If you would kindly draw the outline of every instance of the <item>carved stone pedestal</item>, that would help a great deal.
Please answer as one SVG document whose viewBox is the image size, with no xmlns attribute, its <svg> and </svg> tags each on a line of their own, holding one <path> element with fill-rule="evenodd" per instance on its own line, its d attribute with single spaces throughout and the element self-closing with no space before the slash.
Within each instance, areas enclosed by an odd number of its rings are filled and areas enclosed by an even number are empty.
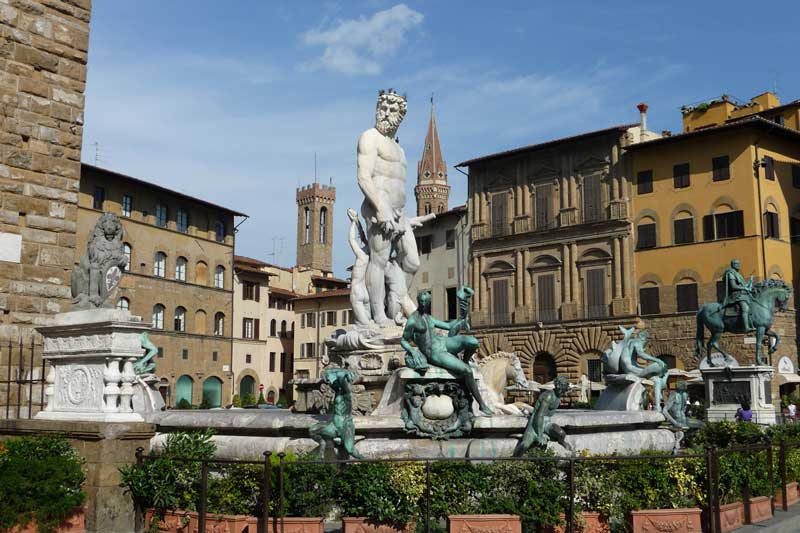
<svg viewBox="0 0 800 533">
<path fill-rule="evenodd" d="M 142 416 L 134 411 L 132 400 L 136 378 L 133 366 L 134 361 L 142 356 L 141 333 L 149 329 L 149 324 L 143 323 L 140 317 L 132 316 L 127 310 L 113 309 L 93 309 L 58 314 L 53 325 L 36 328 L 42 334 L 44 343 L 43 358 L 50 363 L 45 391 L 46 405 L 44 410 L 37 414 L 36 419 L 118 422 L 143 422 Z"/>
<path fill-rule="evenodd" d="M 610 374 L 605 376 L 606 383 L 606 387 L 601 393 L 594 407 L 597 410 L 637 411 L 642 409 L 642 399 L 647 390 L 644 383 L 644 379 L 628 374 Z"/>
<path fill-rule="evenodd" d="M 759 366 L 727 367 L 720 366 L 709 368 L 700 368 L 705 385 L 706 403 L 706 417 L 708 421 L 734 420 L 736 412 L 741 406 L 741 402 L 747 402 L 750 406 L 753 414 L 752 421 L 760 424 L 771 425 L 776 423 L 776 412 L 775 407 L 772 403 L 772 380 L 775 370 L 770 366 Z"/>
</svg>

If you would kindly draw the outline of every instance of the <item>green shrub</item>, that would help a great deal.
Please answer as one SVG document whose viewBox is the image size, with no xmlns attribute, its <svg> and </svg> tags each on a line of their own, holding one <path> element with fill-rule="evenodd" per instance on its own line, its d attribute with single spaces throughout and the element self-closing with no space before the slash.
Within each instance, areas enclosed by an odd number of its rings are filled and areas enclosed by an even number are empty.
<svg viewBox="0 0 800 533">
<path fill-rule="evenodd" d="M 241 402 L 241 406 L 244 407 L 256 405 L 256 400 L 255 398 L 252 394 L 248 393 L 244 395 L 243 396 Z"/>
<path fill-rule="evenodd" d="M 232 399 L 232 406 L 235 407 L 242 407 L 242 402 L 238 394 L 235 394 Z"/>
<path fill-rule="evenodd" d="M 4 530 L 16 525 L 24 525 L 35 519 L 40 532 L 51 531 L 71 514 L 75 507 L 82 505 L 86 495 L 81 489 L 85 477 L 82 469 L 83 461 L 65 438 L 53 437 L 23 437 L 0 443 L 0 529 Z"/>
<path fill-rule="evenodd" d="M 420 495 L 417 472 L 422 465 L 410 463 L 376 463 L 366 462 L 350 464 L 344 467 L 336 479 L 335 488 L 338 503 L 344 516 L 365 517 L 372 522 L 389 525 L 399 528 L 404 527 L 419 513 Z M 413 480 L 410 487 L 402 486 L 395 482 L 397 472 L 401 472 L 405 469 L 410 470 L 408 476 Z"/>
<path fill-rule="evenodd" d="M 693 435 L 690 445 L 693 449 L 699 451 L 706 446 L 715 446 L 719 448 L 724 448 L 732 446 L 739 446 L 766 443 L 768 434 L 761 425 L 750 422 L 741 422 L 721 421 L 707 423 Z"/>
<path fill-rule="evenodd" d="M 191 404 L 187 399 L 183 398 L 177 403 L 176 408 L 179 409 L 192 409 L 192 405 Z"/>
</svg>

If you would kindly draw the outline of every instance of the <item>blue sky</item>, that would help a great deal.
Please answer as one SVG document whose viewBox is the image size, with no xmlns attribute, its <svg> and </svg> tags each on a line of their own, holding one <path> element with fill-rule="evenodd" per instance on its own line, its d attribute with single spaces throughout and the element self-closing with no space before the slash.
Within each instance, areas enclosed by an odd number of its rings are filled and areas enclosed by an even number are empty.
<svg viewBox="0 0 800 533">
<path fill-rule="evenodd" d="M 500 150 L 638 120 L 637 102 L 650 104 L 648 124 L 652 130 L 680 130 L 680 107 L 726 93 L 745 100 L 775 86 L 784 102 L 800 98 L 799 40 L 800 10 L 796 1 L 748 2 L 607 2 L 585 1 L 537 2 L 393 2 L 374 0 L 340 2 L 179 0 L 93 1 L 83 152 L 83 160 L 126 173 L 250 214 L 237 235 L 237 253 L 289 265 L 293 264 L 296 225 L 295 188 L 313 181 L 315 151 L 320 182 L 332 178 L 337 190 L 334 260 L 336 273 L 343 276 L 352 259 L 346 240 L 346 207 L 357 207 L 361 201 L 355 178 L 355 145 L 359 133 L 373 125 L 375 97 L 379 88 L 393 87 L 409 95 L 409 112 L 398 134 L 409 161 L 409 208 L 413 211 L 413 189 L 433 92 L 444 158 L 450 166 L 451 206 L 465 201 L 466 178 L 451 167 L 458 162 Z M 283 238 L 283 246 L 273 258 L 273 239 Z"/>
</svg>

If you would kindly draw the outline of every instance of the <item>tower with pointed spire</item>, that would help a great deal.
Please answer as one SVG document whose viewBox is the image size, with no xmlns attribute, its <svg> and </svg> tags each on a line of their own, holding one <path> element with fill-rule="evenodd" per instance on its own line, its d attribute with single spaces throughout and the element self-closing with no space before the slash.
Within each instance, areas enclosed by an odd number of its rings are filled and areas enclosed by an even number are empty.
<svg viewBox="0 0 800 533">
<path fill-rule="evenodd" d="M 417 216 L 431 213 L 441 213 L 448 210 L 448 201 L 450 189 L 447 179 L 447 167 L 442 157 L 439 137 L 435 117 L 433 98 L 431 98 L 431 113 L 422 157 L 418 164 L 418 181 L 415 187 L 415 193 L 417 204 Z"/>
</svg>

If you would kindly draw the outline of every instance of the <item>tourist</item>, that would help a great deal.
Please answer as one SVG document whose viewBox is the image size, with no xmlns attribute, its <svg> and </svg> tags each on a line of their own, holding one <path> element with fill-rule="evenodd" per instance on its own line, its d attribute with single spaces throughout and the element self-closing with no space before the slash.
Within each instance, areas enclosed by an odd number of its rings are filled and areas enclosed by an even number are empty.
<svg viewBox="0 0 800 533">
<path fill-rule="evenodd" d="M 742 402 L 740 407 L 737 411 L 735 417 L 737 421 L 742 422 L 752 422 L 752 411 L 748 402 Z"/>
<path fill-rule="evenodd" d="M 789 421 L 793 422 L 796 421 L 797 408 L 793 400 L 789 399 L 788 402 L 787 408 L 788 416 Z"/>
</svg>

